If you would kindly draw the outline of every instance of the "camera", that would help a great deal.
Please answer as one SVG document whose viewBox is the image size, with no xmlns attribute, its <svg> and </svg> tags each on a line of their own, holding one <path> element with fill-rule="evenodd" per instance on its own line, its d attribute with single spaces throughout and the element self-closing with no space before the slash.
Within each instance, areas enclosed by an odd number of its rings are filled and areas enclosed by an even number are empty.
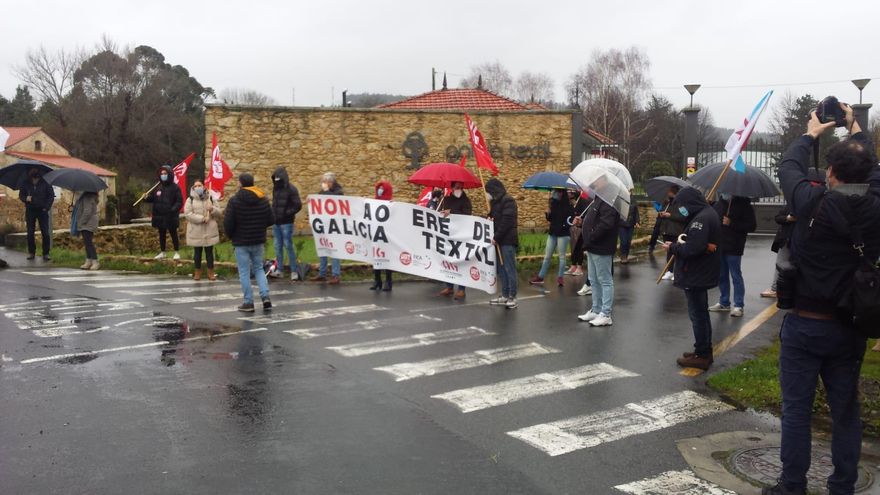
<svg viewBox="0 0 880 495">
<path fill-rule="evenodd" d="M 776 281 L 777 303 L 777 308 L 782 309 L 793 309 L 795 304 L 797 267 L 789 260 L 777 260 L 776 268 L 778 276 Z"/>
<path fill-rule="evenodd" d="M 835 122 L 835 127 L 844 127 L 846 124 L 846 115 L 837 98 L 833 96 L 828 96 L 819 103 L 816 109 L 816 115 L 821 123 Z"/>
</svg>

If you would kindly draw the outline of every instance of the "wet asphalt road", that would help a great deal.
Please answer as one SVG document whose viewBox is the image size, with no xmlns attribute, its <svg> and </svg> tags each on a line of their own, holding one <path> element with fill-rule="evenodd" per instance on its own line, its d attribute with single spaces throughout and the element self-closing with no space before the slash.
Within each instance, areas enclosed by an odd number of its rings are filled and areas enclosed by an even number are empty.
<svg viewBox="0 0 880 495">
<path fill-rule="evenodd" d="M 1 272 L 0 297 L 0 493 L 622 493 L 613 487 L 688 467 L 674 446 L 677 439 L 731 430 L 779 431 L 776 420 L 729 408 L 705 386 L 705 375 L 693 378 L 680 375 L 674 359 L 693 344 L 682 291 L 653 283 L 663 259 L 615 267 L 616 297 L 613 327 L 593 328 L 576 320 L 590 299 L 575 295 L 581 280 L 566 276 L 567 286 L 560 290 L 549 284 L 546 293 L 522 283 L 518 310 L 488 307 L 486 295 L 470 290 L 465 304 L 435 297 L 440 285 L 422 282 L 398 283 L 392 293 L 373 293 L 362 283 L 334 287 L 273 282 L 273 312 L 248 317 L 230 310 L 239 303 L 237 282 L 211 283 L 136 274 L 88 273 L 25 262 L 18 254 L 3 253 L 14 267 Z M 745 319 L 713 314 L 716 342 L 733 332 L 771 303 L 757 296 L 771 281 L 770 237 L 750 238 L 744 263 L 747 291 Z M 779 327 L 779 314 L 717 360 L 715 370 L 727 367 L 772 340 Z M 701 417 L 651 419 L 651 401 L 687 391 L 693 394 L 672 396 L 708 406 Z M 536 376 L 555 383 L 542 395 L 511 399 L 511 391 L 536 388 L 519 382 L 502 393 L 495 386 L 436 398 L 432 396 Z M 591 364 L 611 374 L 585 384 L 545 375 Z M 593 421 L 577 434 L 560 434 L 546 444 L 546 424 L 580 416 Z M 542 447 L 523 440 L 531 434 Z M 500 393 L 500 403 L 485 403 Z"/>
</svg>

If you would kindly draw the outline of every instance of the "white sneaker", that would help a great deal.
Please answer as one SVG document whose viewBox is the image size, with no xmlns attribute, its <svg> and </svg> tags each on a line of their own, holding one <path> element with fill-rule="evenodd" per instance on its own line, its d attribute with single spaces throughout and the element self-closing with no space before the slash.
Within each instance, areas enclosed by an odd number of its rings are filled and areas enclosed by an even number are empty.
<svg viewBox="0 0 880 495">
<path fill-rule="evenodd" d="M 508 309 L 513 309 L 517 308 L 517 301 L 515 297 L 512 297 L 506 300 L 505 307 Z"/>
<path fill-rule="evenodd" d="M 290 280 L 293 281 L 297 281 L 299 280 L 299 276 L 298 272 L 294 271 L 292 271 L 290 276 Z"/>
<path fill-rule="evenodd" d="M 599 316 L 600 314 L 595 313 L 590 310 L 585 313 L 586 314 L 578 315 L 578 317 L 577 317 L 580 321 L 589 322 L 593 320 Z"/>
<path fill-rule="evenodd" d="M 175 252 L 172 258 L 174 260 L 180 260 L 180 254 L 177 252 Z"/>
<path fill-rule="evenodd" d="M 587 295 L 591 295 L 592 294 L 592 290 L 591 286 L 585 284 L 580 290 L 578 290 L 577 294 L 581 296 Z"/>
<path fill-rule="evenodd" d="M 729 311 L 731 310 L 730 306 L 725 306 L 720 303 L 715 304 L 708 307 L 708 311 L 715 312 L 722 312 Z"/>
<path fill-rule="evenodd" d="M 606 316 L 604 313 L 600 313 L 600 314 L 589 322 L 590 325 L 595 327 L 602 326 L 609 326 L 613 324 L 612 318 L 610 316 Z"/>
<path fill-rule="evenodd" d="M 99 260 L 92 260 L 92 262 L 88 270 L 95 271 L 100 269 L 100 265 L 98 261 Z"/>
<path fill-rule="evenodd" d="M 82 270 L 89 270 L 92 264 L 92 260 L 90 259 L 86 259 L 84 263 L 84 264 L 79 267 Z"/>
<path fill-rule="evenodd" d="M 492 305 L 506 305 L 508 300 L 506 297 L 502 296 L 497 297 L 489 300 L 489 304 Z"/>
<path fill-rule="evenodd" d="M 674 280 L 674 276 L 673 272 L 669 271 L 668 271 L 660 278 L 663 280 Z"/>
<path fill-rule="evenodd" d="M 743 315 L 743 308 L 739 307 L 733 307 L 730 312 L 730 316 L 733 317 L 742 317 Z"/>
<path fill-rule="evenodd" d="M 165 252 L 163 251 L 156 255 L 153 259 L 155 260 L 164 259 L 165 257 Z"/>
</svg>

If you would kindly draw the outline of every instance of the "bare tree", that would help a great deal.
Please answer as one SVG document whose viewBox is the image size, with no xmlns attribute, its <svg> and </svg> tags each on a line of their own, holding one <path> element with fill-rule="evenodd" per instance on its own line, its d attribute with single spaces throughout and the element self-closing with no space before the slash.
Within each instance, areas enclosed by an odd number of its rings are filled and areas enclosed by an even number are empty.
<svg viewBox="0 0 880 495">
<path fill-rule="evenodd" d="M 25 65 L 13 67 L 13 74 L 24 84 L 36 93 L 37 99 L 43 104 L 48 104 L 48 108 L 52 109 L 62 127 L 66 126 L 66 118 L 61 110 L 63 99 L 69 95 L 73 87 L 75 72 L 87 57 L 86 51 L 76 48 L 71 51 L 61 49 L 55 52 L 49 52 L 43 45 L 37 49 L 28 51 L 25 58 Z"/>
<path fill-rule="evenodd" d="M 514 86 L 514 95 L 516 99 L 522 102 L 529 102 L 548 103 L 554 101 L 554 83 L 551 77 L 545 73 L 536 73 L 525 71 L 519 75 Z"/>
<path fill-rule="evenodd" d="M 460 83 L 460 87 L 465 88 L 476 88 L 479 84 L 484 89 L 500 95 L 507 96 L 512 95 L 513 84 L 513 80 L 509 70 L 496 60 L 495 62 L 485 62 L 471 67 L 468 76 L 462 79 Z"/>
<path fill-rule="evenodd" d="M 246 106 L 270 106 L 277 105 L 277 102 L 271 97 L 253 89 L 243 88 L 228 88 L 221 91 L 218 98 L 226 104 Z"/>
</svg>

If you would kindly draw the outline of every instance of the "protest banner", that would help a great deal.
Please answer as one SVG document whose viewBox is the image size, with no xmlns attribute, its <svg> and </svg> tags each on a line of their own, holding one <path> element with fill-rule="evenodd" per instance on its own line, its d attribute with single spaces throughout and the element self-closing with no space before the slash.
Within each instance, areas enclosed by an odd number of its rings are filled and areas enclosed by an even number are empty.
<svg viewBox="0 0 880 495">
<path fill-rule="evenodd" d="M 496 254 L 491 242 L 493 234 L 493 223 L 485 218 L 463 215 L 452 215 L 445 217 L 439 212 L 412 204 L 347 196 L 311 195 L 308 199 L 308 215 L 318 255 L 370 263 L 375 269 L 387 269 L 482 290 L 491 294 L 496 291 Z"/>
</svg>

